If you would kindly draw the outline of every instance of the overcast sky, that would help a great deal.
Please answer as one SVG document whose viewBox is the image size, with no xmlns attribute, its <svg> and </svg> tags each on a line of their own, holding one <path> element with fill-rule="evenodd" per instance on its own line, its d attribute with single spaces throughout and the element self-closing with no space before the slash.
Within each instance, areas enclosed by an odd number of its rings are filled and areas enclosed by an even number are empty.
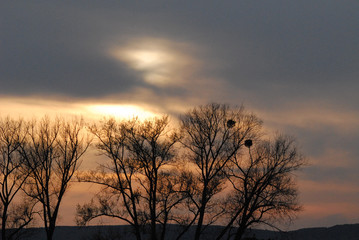
<svg viewBox="0 0 359 240">
<path fill-rule="evenodd" d="M 147 113 L 164 113 L 176 115 L 195 105 L 215 102 L 242 105 L 263 119 L 265 130 L 278 131 L 294 135 L 311 164 L 298 174 L 298 182 L 303 211 L 292 227 L 327 226 L 338 224 L 359 222 L 359 79 L 359 1 L 314 1 L 206 1 L 0 1 L 0 115 L 88 113 L 94 105 L 116 106 L 123 111 Z M 66 205 L 68 213 L 73 211 L 74 206 Z M 70 220 L 62 220 L 64 224 L 72 224 Z"/>
</svg>

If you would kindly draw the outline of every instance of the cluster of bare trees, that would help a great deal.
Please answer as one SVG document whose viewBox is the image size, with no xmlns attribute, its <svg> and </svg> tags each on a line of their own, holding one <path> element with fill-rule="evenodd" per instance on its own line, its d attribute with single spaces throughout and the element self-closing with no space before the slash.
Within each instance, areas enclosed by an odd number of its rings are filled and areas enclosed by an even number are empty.
<svg viewBox="0 0 359 240">
<path fill-rule="evenodd" d="M 66 121 L 57 119 L 53 121 L 44 117 L 40 122 L 5 119 L 0 122 L 1 209 L 2 233 L 3 239 L 12 239 L 5 229 L 20 229 L 28 224 L 34 217 L 35 213 L 39 214 L 44 223 L 48 239 L 52 239 L 62 199 L 72 180 L 96 184 L 102 188 L 88 203 L 77 206 L 76 220 L 78 225 L 85 225 L 94 219 L 105 216 L 117 219 L 132 226 L 134 236 L 139 240 L 148 236 L 151 240 L 166 239 L 170 224 L 177 224 L 179 231 L 170 237 L 180 239 L 193 232 L 192 239 L 199 240 L 211 224 L 220 224 L 224 226 L 217 236 L 210 237 L 219 239 L 231 235 L 240 240 L 246 228 L 258 223 L 273 224 L 277 219 L 289 218 L 300 209 L 297 199 L 297 194 L 293 172 L 301 167 L 304 163 L 302 156 L 298 153 L 295 143 L 291 138 L 280 135 L 275 136 L 272 140 L 264 140 L 261 129 L 261 121 L 255 115 L 247 113 L 244 109 L 221 104 L 211 104 L 197 107 L 181 116 L 179 127 L 171 124 L 168 117 L 164 117 L 141 121 L 137 119 L 125 120 L 105 119 L 87 127 L 85 132 L 83 120 Z M 103 157 L 97 169 L 79 172 L 75 180 L 73 177 L 80 164 L 81 157 L 90 145 L 90 136 L 94 136 L 93 143 Z M 21 195 L 21 204 L 17 204 L 15 195 Z"/>
<path fill-rule="evenodd" d="M 45 117 L 38 122 L 34 120 L 29 122 L 7 118 L 0 120 L 0 180 L 1 190 L 0 194 L 1 204 L 1 218 L 2 226 L 1 231 L 2 239 L 13 239 L 20 230 L 28 225 L 34 218 L 36 214 L 40 215 L 45 227 L 47 239 L 52 239 L 55 228 L 61 202 L 64 195 L 69 185 L 71 179 L 80 164 L 79 159 L 89 146 L 90 142 L 82 131 L 84 130 L 84 124 L 82 120 L 78 120 L 66 121 L 62 119 L 51 120 Z"/>
</svg>

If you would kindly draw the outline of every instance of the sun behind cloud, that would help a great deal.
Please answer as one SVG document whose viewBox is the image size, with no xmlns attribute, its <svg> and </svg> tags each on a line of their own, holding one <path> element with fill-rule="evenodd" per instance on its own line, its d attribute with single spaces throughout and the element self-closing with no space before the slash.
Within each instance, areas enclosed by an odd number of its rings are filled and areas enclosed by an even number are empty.
<svg viewBox="0 0 359 240">
<path fill-rule="evenodd" d="M 174 42 L 168 40 L 145 38 L 144 39 L 134 40 L 127 44 L 111 46 L 108 52 L 110 56 L 119 61 L 126 63 L 130 68 L 141 73 L 143 77 L 144 82 L 155 86 L 162 87 L 172 85 L 179 85 L 188 79 L 190 75 L 197 71 L 200 65 L 199 61 L 189 54 L 191 46 Z"/>
</svg>

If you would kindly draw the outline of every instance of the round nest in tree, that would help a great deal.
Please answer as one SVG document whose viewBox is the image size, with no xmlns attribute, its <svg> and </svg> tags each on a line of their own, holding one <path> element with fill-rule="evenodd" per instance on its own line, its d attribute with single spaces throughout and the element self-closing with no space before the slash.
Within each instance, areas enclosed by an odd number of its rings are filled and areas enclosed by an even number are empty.
<svg viewBox="0 0 359 240">
<path fill-rule="evenodd" d="M 236 121 L 235 121 L 231 119 L 227 121 L 227 127 L 230 128 L 234 127 L 234 126 L 236 123 Z"/>
<path fill-rule="evenodd" d="M 251 139 L 247 139 L 246 141 L 245 139 L 244 145 L 249 148 L 253 145 L 253 143 Z"/>
</svg>

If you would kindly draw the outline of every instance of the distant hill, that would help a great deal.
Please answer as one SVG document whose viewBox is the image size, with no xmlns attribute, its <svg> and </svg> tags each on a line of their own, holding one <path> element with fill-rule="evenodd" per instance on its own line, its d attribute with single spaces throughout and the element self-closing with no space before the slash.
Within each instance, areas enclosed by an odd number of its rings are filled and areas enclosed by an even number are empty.
<svg viewBox="0 0 359 240">
<path fill-rule="evenodd" d="M 271 240 L 359 240 L 359 224 L 349 224 L 347 225 L 339 225 L 327 228 L 309 228 L 286 232 L 280 232 L 276 231 L 252 229 L 246 232 L 246 239 Z M 107 239 L 116 240 L 130 240 L 135 239 L 131 232 L 131 228 L 128 226 L 95 226 L 79 227 L 61 226 L 56 228 L 54 238 L 54 240 L 103 240 Z M 45 230 L 42 228 L 31 228 L 24 230 L 19 240 L 25 239 L 28 240 L 46 240 Z M 208 228 L 203 236 L 203 239 L 214 239 L 216 235 L 222 228 L 221 226 L 212 226 Z M 171 225 L 166 239 L 173 239 L 177 231 L 179 230 L 179 226 L 175 225 Z M 194 228 L 192 228 L 188 234 L 183 239 L 192 239 Z M 144 239 L 148 239 L 149 235 L 144 234 Z"/>
</svg>

